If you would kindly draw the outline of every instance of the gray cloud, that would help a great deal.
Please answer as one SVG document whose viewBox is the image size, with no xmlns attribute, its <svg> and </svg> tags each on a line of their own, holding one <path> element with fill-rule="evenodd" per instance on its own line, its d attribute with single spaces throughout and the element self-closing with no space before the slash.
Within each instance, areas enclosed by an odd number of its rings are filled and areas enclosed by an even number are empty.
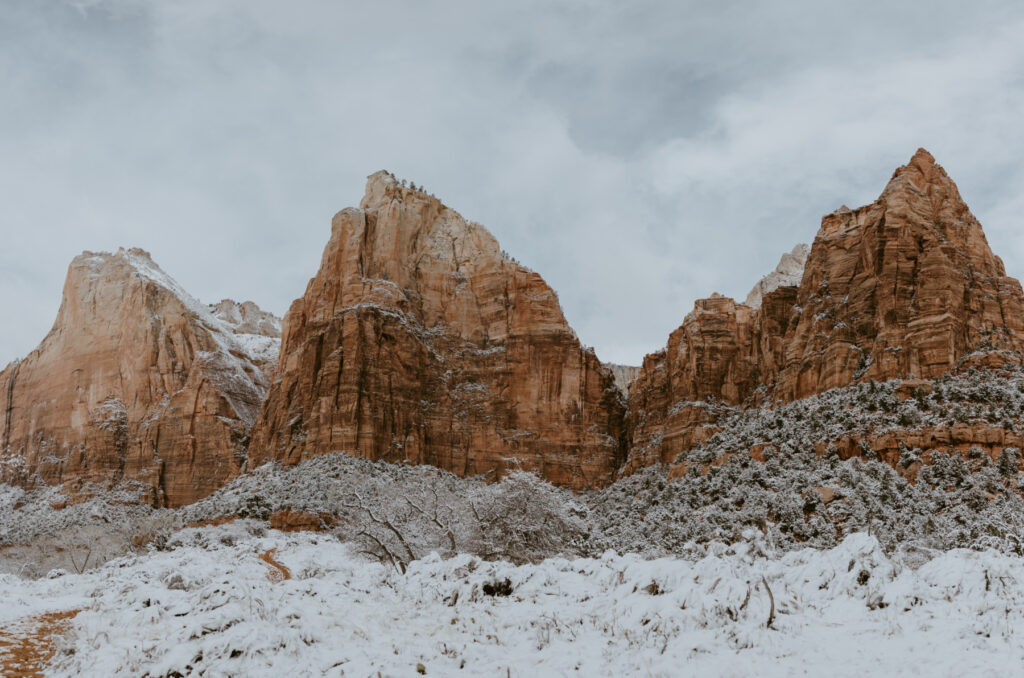
<svg viewBox="0 0 1024 678">
<path fill-rule="evenodd" d="M 0 363 L 31 350 L 52 323 L 67 262 L 80 251 L 140 245 L 201 299 L 249 298 L 281 314 L 315 271 L 334 211 L 358 201 L 366 174 L 384 167 L 425 186 L 465 215 L 487 225 L 513 255 L 542 273 L 559 293 L 570 322 L 603 359 L 634 363 L 661 344 L 698 297 L 717 291 L 740 297 L 794 242 L 812 240 L 821 213 L 874 200 L 893 169 L 924 145 L 948 168 L 1013 275 L 1024 274 L 1022 127 L 1024 104 L 1024 10 L 1015 2 L 882 3 L 600 2 L 589 0 L 449 3 L 208 0 L 12 0 L 0 16 L 0 242 Z"/>
</svg>

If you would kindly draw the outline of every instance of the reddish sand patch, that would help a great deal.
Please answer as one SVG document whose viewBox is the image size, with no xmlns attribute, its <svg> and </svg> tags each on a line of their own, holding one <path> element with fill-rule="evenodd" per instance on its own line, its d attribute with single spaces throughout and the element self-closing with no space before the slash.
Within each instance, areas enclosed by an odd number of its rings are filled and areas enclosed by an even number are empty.
<svg viewBox="0 0 1024 678">
<path fill-rule="evenodd" d="M 291 579 L 290 571 L 283 565 L 278 562 L 273 558 L 276 548 L 266 551 L 258 557 L 273 568 L 267 572 L 268 579 L 272 582 L 277 583 L 286 580 Z"/>
<path fill-rule="evenodd" d="M 0 673 L 8 678 L 40 677 L 44 675 L 44 669 L 54 654 L 53 637 L 67 629 L 71 621 L 81 610 L 69 610 L 60 612 L 52 612 L 16 620 L 0 627 Z"/>
</svg>

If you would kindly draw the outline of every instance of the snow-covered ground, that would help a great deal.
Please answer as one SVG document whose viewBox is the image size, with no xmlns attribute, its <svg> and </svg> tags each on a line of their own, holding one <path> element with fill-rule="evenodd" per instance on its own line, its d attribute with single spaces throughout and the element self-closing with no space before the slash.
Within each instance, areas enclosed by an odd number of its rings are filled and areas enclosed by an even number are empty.
<svg viewBox="0 0 1024 678">
<path fill-rule="evenodd" d="M 234 524 L 184 530 L 172 537 L 167 550 L 119 559 L 81 575 L 65 574 L 33 581 L 0 574 L 0 625 L 43 612 L 82 609 L 57 647 L 48 675 L 367 676 L 464 675 L 501 676 L 1001 676 L 1024 675 L 1024 559 L 988 551 L 956 550 L 924 556 L 886 557 L 873 537 L 855 533 L 830 550 L 804 549 L 769 558 L 759 546 L 709 544 L 698 561 L 609 554 L 597 559 L 552 559 L 523 567 L 464 556 L 443 560 L 435 556 L 412 562 L 406 575 L 367 559 L 328 534 L 267 532 L 256 522 L 240 521 Z M 272 582 L 273 568 L 258 556 L 270 550 L 292 578 Z M 484 590 L 509 579 L 510 595 L 489 595 Z M 767 627 L 774 598 L 773 627 Z"/>
</svg>

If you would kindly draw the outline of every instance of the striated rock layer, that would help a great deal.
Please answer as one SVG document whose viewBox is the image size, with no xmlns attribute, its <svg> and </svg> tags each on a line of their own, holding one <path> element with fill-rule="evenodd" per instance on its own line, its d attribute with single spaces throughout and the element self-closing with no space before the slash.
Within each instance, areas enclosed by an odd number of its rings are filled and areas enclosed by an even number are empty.
<svg viewBox="0 0 1024 678">
<path fill-rule="evenodd" d="M 4 407 L 0 433 L 0 482 L 27 484 L 40 480 L 80 493 L 93 483 L 105 488 L 135 484 L 156 505 L 179 506 L 200 499 L 224 484 L 244 463 L 249 430 L 268 386 L 264 371 L 273 371 L 279 342 L 265 326 L 224 323 L 180 288 L 142 250 L 134 249 L 110 254 L 85 252 L 70 264 L 58 317 L 50 333 L 29 356 L 0 372 L 0 401 Z M 248 313 L 274 325 L 253 306 Z"/>
<path fill-rule="evenodd" d="M 647 356 L 629 395 L 630 451 L 626 471 L 652 463 L 666 463 L 718 430 L 704 403 L 715 400 L 733 405 L 787 402 L 863 380 L 931 379 L 956 368 L 974 365 L 1020 364 L 1024 339 L 1024 298 L 1019 281 L 1006 276 L 1002 261 L 991 252 L 980 225 L 961 198 L 955 184 L 927 151 L 920 149 L 906 166 L 899 167 L 877 201 L 855 210 L 844 208 L 824 217 L 797 284 L 755 289 L 761 305 L 756 309 L 719 296 L 697 301 L 694 310 L 671 336 L 664 351 Z"/>
<path fill-rule="evenodd" d="M 492 235 L 424 193 L 405 187 L 384 171 L 370 176 L 360 208 L 337 213 L 319 271 L 286 315 L 280 363 L 253 433 L 250 463 L 278 460 L 290 465 L 319 454 L 343 451 L 365 458 L 431 464 L 462 475 L 493 473 L 495 477 L 513 466 L 533 471 L 560 485 L 582 489 L 611 481 L 624 458 L 623 403 L 612 374 L 589 349 L 583 348 L 566 321 L 554 292 L 539 275 L 504 256 Z"/>
</svg>

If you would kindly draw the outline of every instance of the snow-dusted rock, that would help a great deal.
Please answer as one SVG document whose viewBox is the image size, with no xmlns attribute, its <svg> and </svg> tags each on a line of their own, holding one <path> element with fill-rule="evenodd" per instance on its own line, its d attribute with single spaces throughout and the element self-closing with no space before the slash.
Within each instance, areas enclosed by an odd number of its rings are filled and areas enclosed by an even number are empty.
<svg viewBox="0 0 1024 678">
<path fill-rule="evenodd" d="M 696 410 L 675 407 L 675 403 L 720 401 L 743 406 L 792 401 L 865 380 L 934 379 L 956 368 L 1020 366 L 1024 349 L 1024 293 L 1019 282 L 1007 276 L 1002 262 L 990 249 L 981 226 L 962 199 L 954 182 L 928 152 L 920 148 L 907 164 L 897 169 L 877 201 L 854 210 L 844 208 L 824 216 L 797 285 L 780 284 L 787 276 L 796 281 L 800 251 L 783 258 L 780 273 L 765 287 L 756 286 L 751 301 L 759 300 L 756 309 L 721 296 L 696 301 L 694 310 L 669 338 L 665 351 L 647 356 L 631 393 L 629 408 L 633 426 L 627 470 L 657 462 L 667 463 L 705 438 L 711 420 Z"/>
<path fill-rule="evenodd" d="M 755 309 L 760 308 L 763 297 L 770 292 L 782 286 L 798 286 L 801 281 L 806 260 L 810 252 L 810 246 L 801 243 L 796 245 L 790 252 L 784 253 L 775 269 L 760 280 L 751 290 L 744 301 L 745 305 Z"/>
<path fill-rule="evenodd" d="M 628 394 L 629 388 L 640 372 L 640 367 L 620 364 L 606 363 L 605 365 L 612 373 L 614 377 L 616 385 L 624 395 Z"/>
<path fill-rule="evenodd" d="M 0 426 L 0 472 L 6 482 L 32 483 L 37 478 L 78 491 L 92 482 L 105 486 L 131 481 L 140 482 L 151 502 L 175 506 L 194 501 L 224 484 L 238 469 L 245 456 L 245 441 L 268 384 L 263 370 L 273 367 L 279 340 L 256 325 L 253 333 L 237 333 L 238 326 L 221 320 L 158 267 L 146 252 L 138 249 L 120 250 L 114 254 L 86 252 L 74 259 L 69 268 L 58 317 L 50 333 L 28 357 L 0 372 L 0 400 L 5 407 Z"/>
</svg>

